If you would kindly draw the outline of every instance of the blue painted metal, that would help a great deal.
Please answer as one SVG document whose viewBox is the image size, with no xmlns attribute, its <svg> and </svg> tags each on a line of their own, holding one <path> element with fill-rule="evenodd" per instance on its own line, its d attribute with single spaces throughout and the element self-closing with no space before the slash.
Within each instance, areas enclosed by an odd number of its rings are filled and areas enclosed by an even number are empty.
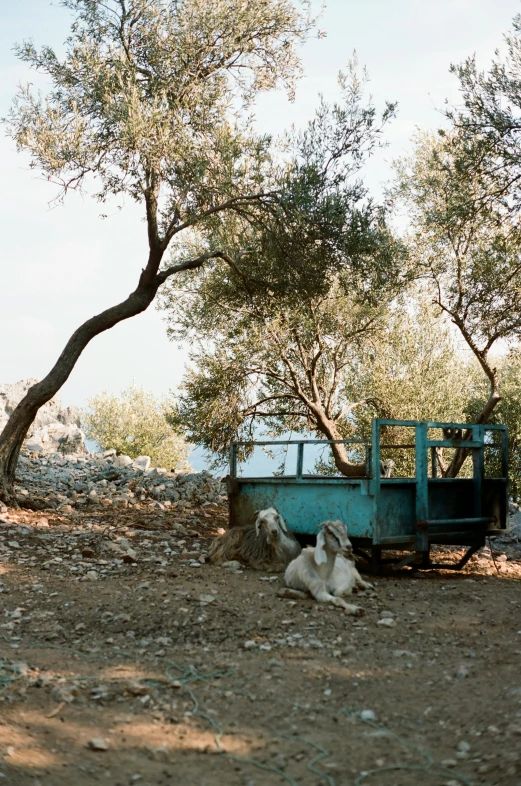
<svg viewBox="0 0 521 786">
<path fill-rule="evenodd" d="M 330 519 L 340 519 L 346 524 L 352 541 L 379 549 L 405 548 L 428 555 L 432 543 L 451 543 L 476 547 L 484 544 L 487 531 L 506 528 L 508 480 L 507 429 L 502 426 L 374 419 L 371 442 L 360 440 L 336 440 L 366 452 L 366 476 L 358 478 L 304 474 L 304 453 L 307 445 L 331 445 L 331 440 L 262 441 L 253 443 L 235 443 L 231 446 L 229 489 L 231 526 L 246 522 L 259 509 L 275 506 L 295 533 L 313 535 L 321 522 Z M 238 447 L 246 444 L 256 446 L 297 445 L 297 463 L 294 475 L 247 478 L 238 475 Z M 472 453 L 473 473 L 471 478 L 438 478 L 436 448 L 456 448 L 462 445 Z M 385 448 L 386 456 L 390 450 L 414 450 L 415 477 L 380 478 L 381 451 Z M 382 444 L 382 428 L 389 432 L 395 427 L 411 429 L 415 440 L 401 445 Z M 489 479 L 485 472 L 485 454 L 488 448 L 501 452 L 501 477 Z M 459 430 L 471 438 L 465 440 L 447 437 L 446 429 Z M 445 430 L 442 435 L 429 436 L 433 429 Z M 500 441 L 490 441 L 495 433 Z"/>
</svg>

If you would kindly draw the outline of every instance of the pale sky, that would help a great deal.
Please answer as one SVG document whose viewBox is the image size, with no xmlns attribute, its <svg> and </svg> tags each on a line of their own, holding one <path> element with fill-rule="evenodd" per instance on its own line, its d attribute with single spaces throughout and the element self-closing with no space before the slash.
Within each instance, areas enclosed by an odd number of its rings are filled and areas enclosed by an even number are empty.
<svg viewBox="0 0 521 786">
<path fill-rule="evenodd" d="M 134 289 L 146 257 L 146 232 L 141 211 L 132 204 L 103 221 L 98 216 L 104 209 L 90 198 L 70 195 L 64 207 L 48 208 L 55 189 L 28 170 L 28 160 L 18 153 L 0 128 L 0 282 L 0 383 L 46 375 L 69 337 L 82 321 L 123 299 Z M 387 129 L 388 148 L 370 163 L 368 179 L 375 192 L 389 176 L 389 161 L 410 151 L 410 140 L 416 128 L 436 128 L 443 122 L 439 111 L 445 99 L 457 100 L 457 81 L 448 73 L 450 62 L 459 62 L 476 51 L 480 66 L 486 68 L 515 14 L 521 11 L 519 0 L 329 0 L 321 25 L 328 37 L 308 42 L 302 50 L 305 77 L 299 84 L 296 103 L 290 105 L 283 93 L 263 96 L 256 109 L 260 129 L 277 134 L 292 123 L 302 125 L 311 117 L 320 91 L 328 98 L 335 98 L 337 72 L 345 66 L 354 49 L 371 76 L 370 90 L 378 107 L 386 100 L 399 101 L 398 118 Z M 147 313 L 122 323 L 91 342 L 60 394 L 64 404 L 84 405 L 87 399 L 104 389 L 118 393 L 133 381 L 159 395 L 175 388 L 181 378 L 186 355 L 168 341 L 160 314 L 151 307 Z M 46 0 L 0 0 L 0 117 L 5 116 L 18 82 L 30 80 L 32 75 L 13 57 L 12 44 L 31 37 L 37 43 L 59 47 L 68 33 L 69 13 Z"/>
</svg>

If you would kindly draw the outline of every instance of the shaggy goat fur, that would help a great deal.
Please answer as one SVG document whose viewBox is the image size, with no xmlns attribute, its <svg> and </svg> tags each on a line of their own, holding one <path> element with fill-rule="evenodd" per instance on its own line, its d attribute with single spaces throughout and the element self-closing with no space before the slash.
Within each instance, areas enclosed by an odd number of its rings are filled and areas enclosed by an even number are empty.
<svg viewBox="0 0 521 786">
<path fill-rule="evenodd" d="M 289 564 L 285 572 L 285 584 L 290 588 L 310 593 L 318 602 L 327 603 L 344 608 L 349 614 L 360 615 L 363 611 L 360 607 L 347 603 L 342 596 L 349 595 L 356 588 L 366 589 L 372 586 L 362 579 L 352 560 L 352 548 L 345 525 L 339 521 L 327 521 L 322 523 L 315 547 L 308 547 L 295 559 Z"/>
<path fill-rule="evenodd" d="M 221 564 L 228 561 L 236 560 L 249 567 L 259 570 L 281 571 L 300 553 L 301 548 L 297 540 L 287 529 L 285 521 L 273 507 L 265 510 L 256 512 L 255 522 L 245 525 L 231 528 L 213 541 L 210 549 L 209 560 L 214 564 Z"/>
</svg>

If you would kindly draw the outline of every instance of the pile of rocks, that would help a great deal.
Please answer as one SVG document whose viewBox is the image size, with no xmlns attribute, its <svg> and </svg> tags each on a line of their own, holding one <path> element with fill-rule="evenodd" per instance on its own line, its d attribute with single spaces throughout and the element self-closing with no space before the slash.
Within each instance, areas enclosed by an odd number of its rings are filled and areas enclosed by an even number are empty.
<svg viewBox="0 0 521 786">
<path fill-rule="evenodd" d="M 134 460 L 128 456 L 117 455 L 114 449 L 101 454 L 66 454 L 54 453 L 44 457 L 29 452 L 21 456 L 17 472 L 16 494 L 22 503 L 24 497 L 37 509 L 51 508 L 67 513 L 76 509 L 85 511 L 96 507 L 115 508 L 156 508 L 163 510 L 176 507 L 186 502 L 197 505 L 221 500 L 225 490 L 220 480 L 215 478 L 206 470 L 200 473 L 167 471 L 161 468 L 150 469 L 150 457 L 144 456 Z"/>
</svg>

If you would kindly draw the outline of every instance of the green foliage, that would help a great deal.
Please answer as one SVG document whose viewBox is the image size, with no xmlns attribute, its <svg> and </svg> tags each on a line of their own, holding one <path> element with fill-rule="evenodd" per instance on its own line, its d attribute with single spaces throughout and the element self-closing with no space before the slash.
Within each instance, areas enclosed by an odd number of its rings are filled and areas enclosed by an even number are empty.
<svg viewBox="0 0 521 786">
<path fill-rule="evenodd" d="M 400 194 L 408 208 L 411 225 L 410 242 L 418 267 L 432 281 L 432 291 L 438 305 L 450 315 L 473 351 L 478 349 L 487 354 L 497 339 L 521 336 L 521 260 L 519 252 L 521 237 L 519 228 L 492 205 L 483 206 L 484 185 L 480 177 L 465 168 L 460 158 L 462 151 L 456 136 L 441 139 L 426 134 L 417 138 L 414 156 L 398 164 Z"/>
<path fill-rule="evenodd" d="M 408 271 L 403 246 L 394 239 L 383 208 L 373 203 L 358 175 L 367 155 L 380 141 L 382 124 L 392 115 L 393 107 L 387 106 L 378 124 L 373 105 L 362 103 L 362 86 L 353 67 L 349 78 L 341 76 L 344 104 L 330 107 L 323 103 L 307 129 L 286 141 L 293 154 L 278 174 L 281 198 L 267 208 L 245 209 L 240 215 L 216 221 L 208 244 L 226 248 L 229 254 L 229 266 L 216 265 L 179 277 L 170 285 L 161 303 L 168 313 L 170 336 L 193 343 L 192 365 L 185 377 L 174 420 L 187 430 L 190 440 L 223 455 L 232 439 L 250 437 L 260 421 L 273 436 L 290 430 L 337 438 L 344 429 L 349 434 L 349 403 L 342 399 L 343 380 L 352 372 L 360 343 L 372 341 L 382 325 L 390 301 L 407 279 Z M 241 255 L 232 257 L 235 248 L 247 250 Z"/>
<path fill-rule="evenodd" d="M 444 315 L 440 315 L 438 308 L 424 299 L 408 298 L 393 310 L 388 322 L 377 343 L 364 352 L 360 360 L 360 372 L 351 395 L 356 398 L 363 391 L 366 396 L 379 401 L 386 417 L 397 419 L 463 422 L 469 399 L 475 392 L 480 380 L 478 364 L 472 356 L 458 351 L 456 343 L 457 333 Z M 357 424 L 364 434 L 368 434 L 371 413 L 359 407 L 355 413 Z"/>
<path fill-rule="evenodd" d="M 504 215 L 508 215 L 511 220 L 518 221 L 521 204 L 521 96 L 519 88 L 521 77 L 521 14 L 514 17 L 511 31 L 504 37 L 505 48 L 502 54 L 497 49 L 487 72 L 478 70 L 475 57 L 471 57 L 459 65 L 451 65 L 451 71 L 459 78 L 461 101 L 458 106 L 446 111 L 460 142 L 459 158 L 465 168 L 479 178 L 482 184 L 482 191 L 474 205 L 477 210 L 488 209 L 491 203 Z"/>
<path fill-rule="evenodd" d="M 153 394 L 133 385 L 121 393 L 120 397 L 104 392 L 88 401 L 88 409 L 84 416 L 86 433 L 89 438 L 97 441 L 103 450 L 114 448 L 120 454 L 126 454 L 133 458 L 143 455 L 150 456 L 152 465 L 175 469 L 188 468 L 187 459 L 190 447 L 167 421 L 165 404 L 157 399 Z"/>
<path fill-rule="evenodd" d="M 456 131 L 441 137 L 422 135 L 417 140 L 414 156 L 398 163 L 398 193 L 407 209 L 411 224 L 409 245 L 416 269 L 430 284 L 433 301 L 454 323 L 481 367 L 488 384 L 488 392 L 482 387 L 483 398 L 474 418 L 478 422 L 488 422 L 500 398 L 499 378 L 490 354 L 501 340 L 516 341 L 521 335 L 521 229 L 502 208 L 500 204 L 487 198 L 487 181 L 482 172 L 475 170 L 467 159 L 465 145 Z M 456 476 L 464 454 L 461 450 L 448 470 L 448 476 Z"/>
<path fill-rule="evenodd" d="M 504 360 L 500 367 L 499 373 L 502 398 L 495 412 L 494 422 L 508 426 L 509 440 L 509 460 L 510 496 L 518 503 L 521 499 L 521 356 L 518 350 L 509 354 Z"/>
<path fill-rule="evenodd" d="M 376 401 L 384 417 L 402 420 L 422 420 L 444 422 L 466 422 L 469 411 L 469 402 L 474 401 L 484 392 L 481 370 L 477 362 L 470 353 L 462 353 L 457 347 L 456 340 L 457 334 L 445 316 L 440 314 L 436 306 L 419 297 L 407 299 L 391 315 L 385 330 L 376 345 L 363 352 L 360 361 L 360 373 L 353 388 L 345 393 L 354 399 L 365 397 L 369 402 Z M 413 451 L 383 450 L 382 457 L 394 460 L 396 465 L 395 475 L 414 475 Z M 354 410 L 353 417 L 357 436 L 370 439 L 374 408 L 366 405 Z M 410 429 L 392 428 L 383 434 L 382 444 L 405 444 L 413 442 Z M 444 456 L 446 464 L 452 452 L 446 450 Z"/>
<path fill-rule="evenodd" d="M 509 496 L 516 502 L 521 502 L 521 353 L 519 349 L 513 349 L 505 356 L 501 358 L 496 358 L 501 398 L 490 419 L 490 423 L 504 425 L 508 427 L 509 453 L 509 475 L 510 481 Z M 493 475 L 500 475 L 499 452 L 487 451 L 487 470 Z M 468 417 L 472 418 L 479 407 L 479 401 L 483 394 L 483 390 L 469 402 Z"/>
<path fill-rule="evenodd" d="M 38 50 L 32 42 L 25 42 L 14 49 L 21 59 L 50 79 L 51 88 L 45 95 L 35 94 L 30 85 L 21 87 L 8 118 L 8 130 L 20 149 L 31 152 L 33 166 L 62 187 L 62 195 L 70 188 L 79 188 L 94 174 L 100 199 L 126 194 L 140 202 L 147 199 L 147 218 L 157 218 L 165 249 L 174 232 L 190 225 L 231 196 L 257 191 L 265 175 L 262 169 L 269 140 L 256 135 L 245 107 L 258 93 L 282 85 L 291 91 L 300 68 L 295 45 L 304 40 L 313 25 L 306 0 L 263 0 L 251 4 L 237 0 L 87 0 L 61 0 L 76 16 L 62 59 L 47 45 Z"/>
</svg>

